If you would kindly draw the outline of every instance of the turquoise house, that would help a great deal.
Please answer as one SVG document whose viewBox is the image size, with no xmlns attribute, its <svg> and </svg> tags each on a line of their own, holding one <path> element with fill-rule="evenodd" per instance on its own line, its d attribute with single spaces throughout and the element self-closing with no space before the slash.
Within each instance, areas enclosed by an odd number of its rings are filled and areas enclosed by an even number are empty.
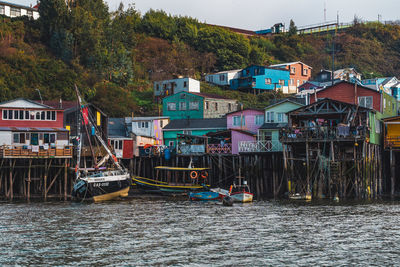
<svg viewBox="0 0 400 267">
<path fill-rule="evenodd" d="M 264 143 L 269 143 L 265 146 L 270 148 L 270 151 L 282 151 L 282 145 L 279 140 L 279 133 L 280 129 L 288 125 L 288 119 L 286 113 L 301 107 L 303 106 L 303 104 L 290 99 L 285 99 L 280 101 L 265 108 L 265 122 L 258 130 L 258 141 Z"/>
<path fill-rule="evenodd" d="M 226 114 L 238 110 L 238 105 L 236 100 L 227 98 L 217 95 L 201 93 L 185 92 L 181 92 L 176 94 L 168 96 L 163 99 L 163 116 L 168 116 L 171 120 L 188 119 L 218 118 L 220 118 Z"/>
<path fill-rule="evenodd" d="M 161 130 L 163 131 L 164 144 L 170 147 L 177 147 L 177 143 L 178 135 L 182 134 L 190 136 L 200 136 L 205 137 L 207 133 L 213 132 L 222 131 L 227 129 L 227 122 L 226 118 L 211 118 L 207 119 L 187 119 L 173 120 Z"/>
<path fill-rule="evenodd" d="M 236 90 L 252 90 L 260 92 L 265 91 L 279 90 L 283 91 L 288 88 L 288 84 L 290 79 L 290 75 L 289 70 L 281 69 L 270 68 L 262 66 L 255 65 L 251 65 L 241 71 L 240 78 L 230 80 L 230 85 L 231 89 Z"/>
</svg>

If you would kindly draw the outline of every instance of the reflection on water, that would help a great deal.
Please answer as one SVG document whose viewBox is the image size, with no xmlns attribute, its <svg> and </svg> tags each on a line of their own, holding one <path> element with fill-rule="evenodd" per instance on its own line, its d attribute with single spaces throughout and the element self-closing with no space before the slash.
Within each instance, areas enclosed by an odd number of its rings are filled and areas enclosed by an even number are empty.
<svg viewBox="0 0 400 267">
<path fill-rule="evenodd" d="M 318 205 L 288 202 L 257 202 L 243 205 L 237 204 L 232 207 L 225 207 L 218 203 L 197 203 L 185 201 L 145 200 L 130 200 L 132 201 L 96 204 L 46 203 L 0 203 L 0 265 L 105 265 L 132 266 L 167 265 L 254 265 L 262 266 L 271 265 L 397 265 L 400 261 L 400 203 L 340 204 L 323 203 Z"/>
</svg>

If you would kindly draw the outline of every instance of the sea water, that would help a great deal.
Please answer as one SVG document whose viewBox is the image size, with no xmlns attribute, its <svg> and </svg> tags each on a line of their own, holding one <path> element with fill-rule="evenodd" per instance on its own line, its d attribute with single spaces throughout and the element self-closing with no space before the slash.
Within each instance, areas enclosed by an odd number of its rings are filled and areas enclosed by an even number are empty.
<svg viewBox="0 0 400 267">
<path fill-rule="evenodd" d="M 327 202 L 317 203 L 270 201 L 257 202 L 226 207 L 217 202 L 201 202 L 133 199 L 128 201 L 90 204 L 64 202 L 30 203 L 0 203 L 0 266 L 16 265 L 29 266 L 163 266 L 301 266 L 400 265 L 400 202 L 362 203 L 335 203 Z"/>
</svg>

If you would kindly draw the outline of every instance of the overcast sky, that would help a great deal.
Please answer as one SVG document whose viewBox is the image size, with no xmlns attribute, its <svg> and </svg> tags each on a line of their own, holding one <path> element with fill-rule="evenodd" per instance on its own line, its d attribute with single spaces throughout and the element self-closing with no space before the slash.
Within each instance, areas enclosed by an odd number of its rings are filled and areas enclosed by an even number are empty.
<svg viewBox="0 0 400 267">
<path fill-rule="evenodd" d="M 126 7 L 130 4 L 135 4 L 136 8 L 143 14 L 151 8 L 156 9 L 161 9 L 171 14 L 195 17 L 202 22 L 252 30 L 257 30 L 267 28 L 278 22 L 284 22 L 287 26 L 292 18 L 297 26 L 302 26 L 324 22 L 324 6 L 326 6 L 326 21 L 336 20 L 338 12 L 340 22 L 348 22 L 352 21 L 355 15 L 365 20 L 377 20 L 379 14 L 382 20 L 396 20 L 400 19 L 400 0 L 122 0 Z M 118 7 L 121 0 L 106 0 L 109 5 L 110 10 L 114 10 Z M 37 2 L 34 0 L 8 0 L 8 1 L 27 5 Z"/>
</svg>

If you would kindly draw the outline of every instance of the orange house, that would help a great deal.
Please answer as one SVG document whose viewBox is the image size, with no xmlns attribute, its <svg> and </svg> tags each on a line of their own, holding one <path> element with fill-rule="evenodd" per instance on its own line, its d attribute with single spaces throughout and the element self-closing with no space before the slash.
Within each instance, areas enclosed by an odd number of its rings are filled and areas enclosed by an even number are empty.
<svg viewBox="0 0 400 267">
<path fill-rule="evenodd" d="M 312 68 L 302 62 L 298 61 L 296 62 L 285 63 L 272 65 L 269 67 L 274 68 L 280 68 L 285 69 L 290 71 L 290 78 L 288 86 L 287 92 L 282 92 L 288 94 L 298 93 L 298 87 L 307 81 L 311 80 Z"/>
</svg>

